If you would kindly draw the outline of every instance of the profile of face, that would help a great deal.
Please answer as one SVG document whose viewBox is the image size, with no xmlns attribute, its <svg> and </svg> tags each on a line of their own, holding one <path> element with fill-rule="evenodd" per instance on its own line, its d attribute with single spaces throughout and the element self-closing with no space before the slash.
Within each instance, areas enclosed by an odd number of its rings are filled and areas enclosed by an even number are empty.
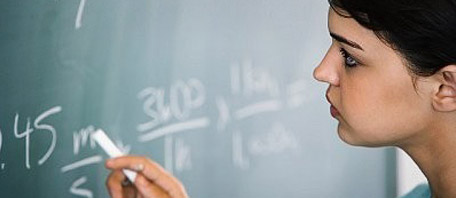
<svg viewBox="0 0 456 198">
<path fill-rule="evenodd" d="M 424 77 L 418 77 L 414 83 L 412 75 L 407 68 L 405 60 L 394 50 L 378 38 L 373 31 L 365 28 L 359 24 L 352 18 L 348 18 L 341 16 L 330 7 L 328 17 L 328 28 L 332 38 L 332 43 L 321 63 L 314 69 L 314 78 L 329 85 L 326 96 L 332 105 L 331 113 L 338 121 L 338 133 L 340 138 L 348 144 L 362 146 L 386 146 L 404 144 L 413 136 L 427 130 L 431 125 L 429 121 L 432 115 L 431 95 L 432 88 Z"/>
</svg>

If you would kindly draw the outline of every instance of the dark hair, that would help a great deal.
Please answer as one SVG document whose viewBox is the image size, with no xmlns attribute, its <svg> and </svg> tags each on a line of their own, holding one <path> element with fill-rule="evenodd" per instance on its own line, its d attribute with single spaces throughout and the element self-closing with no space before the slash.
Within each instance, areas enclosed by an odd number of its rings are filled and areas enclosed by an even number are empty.
<svg viewBox="0 0 456 198">
<path fill-rule="evenodd" d="M 444 67 L 448 65 L 456 63 L 456 0 L 328 0 L 331 7 L 341 16 L 355 19 L 362 26 L 373 31 L 377 36 L 381 40 L 398 52 L 407 61 L 407 65 L 412 72 L 419 76 L 429 76 L 434 74 Z"/>
</svg>

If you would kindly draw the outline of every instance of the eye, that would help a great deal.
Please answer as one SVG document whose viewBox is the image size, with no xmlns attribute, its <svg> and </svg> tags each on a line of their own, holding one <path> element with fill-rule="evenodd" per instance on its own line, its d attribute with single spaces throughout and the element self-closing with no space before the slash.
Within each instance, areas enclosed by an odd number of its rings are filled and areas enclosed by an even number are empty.
<svg viewBox="0 0 456 198">
<path fill-rule="evenodd" d="M 341 48 L 340 48 L 340 52 L 344 59 L 344 63 L 346 67 L 355 67 L 359 64 L 357 62 L 345 49 Z"/>
</svg>

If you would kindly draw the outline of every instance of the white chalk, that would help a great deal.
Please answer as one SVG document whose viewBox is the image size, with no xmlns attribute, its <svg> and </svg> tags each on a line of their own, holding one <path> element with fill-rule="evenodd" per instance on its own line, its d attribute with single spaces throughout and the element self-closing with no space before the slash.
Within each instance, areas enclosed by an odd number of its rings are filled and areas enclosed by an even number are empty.
<svg viewBox="0 0 456 198">
<path fill-rule="evenodd" d="M 92 137 L 111 158 L 119 157 L 124 155 L 115 145 L 109 138 L 103 130 L 99 129 L 96 132 L 91 135 Z M 137 174 L 136 172 L 131 170 L 125 169 L 123 169 L 123 172 L 131 182 L 134 182 Z"/>
</svg>

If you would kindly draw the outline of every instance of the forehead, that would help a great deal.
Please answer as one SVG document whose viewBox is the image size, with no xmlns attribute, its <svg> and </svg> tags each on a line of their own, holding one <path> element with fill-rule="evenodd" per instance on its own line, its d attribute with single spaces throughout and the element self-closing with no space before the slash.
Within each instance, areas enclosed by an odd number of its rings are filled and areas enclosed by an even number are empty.
<svg viewBox="0 0 456 198">
<path fill-rule="evenodd" d="M 341 16 L 337 13 L 330 7 L 328 15 L 328 28 L 330 32 L 342 36 L 347 39 L 355 42 L 360 45 L 365 49 L 369 50 L 368 49 L 373 47 L 377 47 L 382 42 L 378 38 L 374 33 L 374 32 L 368 29 L 363 27 L 352 18 L 348 18 Z"/>
</svg>

